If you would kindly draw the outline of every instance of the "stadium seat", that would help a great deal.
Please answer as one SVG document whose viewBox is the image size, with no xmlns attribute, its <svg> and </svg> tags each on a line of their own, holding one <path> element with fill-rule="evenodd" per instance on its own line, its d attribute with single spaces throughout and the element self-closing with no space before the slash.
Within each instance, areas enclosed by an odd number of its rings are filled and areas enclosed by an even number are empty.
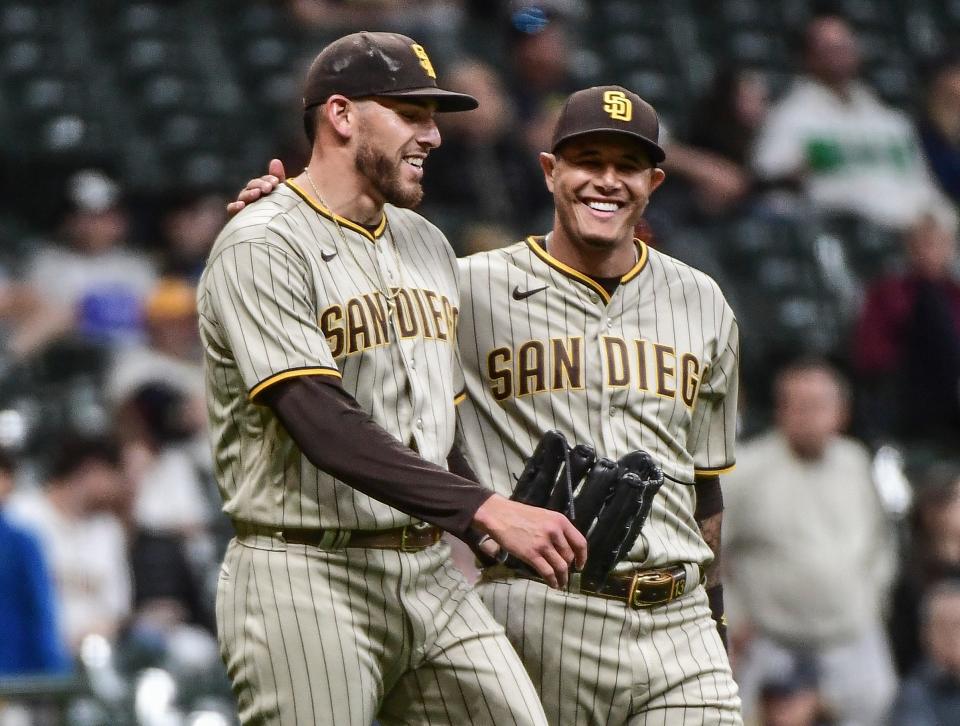
<svg viewBox="0 0 960 726">
<path fill-rule="evenodd" d="M 12 3 L 0 8 L 0 35 L 8 38 L 38 35 L 50 31 L 52 18 L 49 11 L 45 11 L 34 3 Z"/>
</svg>

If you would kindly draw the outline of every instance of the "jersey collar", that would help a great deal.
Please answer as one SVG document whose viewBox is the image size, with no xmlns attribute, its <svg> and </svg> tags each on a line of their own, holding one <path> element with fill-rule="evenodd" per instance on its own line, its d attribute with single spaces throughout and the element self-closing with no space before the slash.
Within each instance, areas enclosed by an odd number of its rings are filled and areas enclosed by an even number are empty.
<svg viewBox="0 0 960 726">
<path fill-rule="evenodd" d="M 605 303 L 610 303 L 611 295 L 597 282 L 583 273 L 567 265 L 553 257 L 544 249 L 541 243 L 545 237 L 532 235 L 527 237 L 526 241 L 531 250 L 548 265 L 567 277 L 587 287 L 601 296 Z M 638 259 L 635 265 L 620 278 L 621 285 L 635 278 L 645 266 L 648 259 L 648 247 L 642 240 L 635 238 L 633 243 L 637 246 Z"/>
<path fill-rule="evenodd" d="M 293 181 L 288 179 L 284 182 L 319 214 L 335 222 L 356 232 L 371 241 L 375 241 L 382 236 L 387 224 L 386 214 L 382 213 L 380 221 L 372 233 L 364 227 L 346 218 L 336 214 L 310 197 L 306 192 Z"/>
</svg>

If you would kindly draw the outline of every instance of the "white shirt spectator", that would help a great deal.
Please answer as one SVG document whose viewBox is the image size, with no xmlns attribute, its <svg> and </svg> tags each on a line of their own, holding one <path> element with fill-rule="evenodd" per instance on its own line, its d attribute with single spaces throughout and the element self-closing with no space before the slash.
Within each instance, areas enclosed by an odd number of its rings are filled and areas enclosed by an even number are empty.
<svg viewBox="0 0 960 726">
<path fill-rule="evenodd" d="M 782 433 L 772 432 L 739 448 L 737 468 L 724 478 L 723 558 L 732 630 L 742 632 L 744 622 L 749 623 L 753 633 L 746 651 L 737 658 L 735 677 L 740 687 L 745 722 L 752 717 L 763 681 L 802 653 L 813 659 L 820 676 L 821 695 L 843 725 L 868 726 L 879 724 L 894 695 L 897 681 L 881 615 L 895 568 L 895 539 L 872 482 L 870 457 L 864 445 L 837 435 L 817 460 L 801 459 L 792 452 Z"/>
<path fill-rule="evenodd" d="M 209 509 L 201 491 L 201 483 L 196 466 L 185 448 L 168 446 L 158 453 L 139 479 L 134 508 L 134 517 L 139 527 L 153 532 L 182 532 L 201 529 L 209 521 Z"/>
<path fill-rule="evenodd" d="M 754 152 L 753 164 L 760 179 L 773 180 L 798 176 L 813 204 L 822 210 L 854 213 L 885 227 L 902 229 L 916 221 L 923 212 L 944 202 L 932 180 L 913 125 L 905 114 L 884 104 L 866 85 L 856 82 L 850 84 L 848 98 L 842 98 L 820 82 L 807 77 L 798 80 L 784 98 L 774 106 L 760 131 Z"/>
</svg>

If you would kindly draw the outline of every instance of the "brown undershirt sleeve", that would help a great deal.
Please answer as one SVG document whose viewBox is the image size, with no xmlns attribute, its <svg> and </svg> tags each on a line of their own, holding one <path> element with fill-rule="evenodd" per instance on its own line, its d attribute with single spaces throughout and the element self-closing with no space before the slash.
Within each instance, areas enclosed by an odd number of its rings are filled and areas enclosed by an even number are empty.
<svg viewBox="0 0 960 726">
<path fill-rule="evenodd" d="M 449 471 L 467 480 L 478 482 L 478 478 L 465 454 L 458 437 L 455 441 L 447 458 Z M 484 537 L 482 533 L 472 527 L 458 536 L 484 561 L 486 557 L 477 548 L 479 543 Z"/>
<path fill-rule="evenodd" d="M 373 498 L 467 540 L 472 540 L 470 526 L 476 510 L 494 493 L 475 482 L 449 472 L 422 458 L 373 421 L 352 396 L 340 386 L 339 381 L 330 377 L 302 376 L 278 383 L 263 392 L 262 399 L 275 414 L 291 437 L 313 465 Z"/>
<path fill-rule="evenodd" d="M 455 442 L 447 458 L 449 471 L 471 481 L 477 482 L 478 478 L 465 455 L 459 442 Z"/>
<path fill-rule="evenodd" d="M 699 522 L 723 511 L 723 502 L 719 476 L 699 476 L 695 478 L 696 504 L 694 517 Z"/>
</svg>

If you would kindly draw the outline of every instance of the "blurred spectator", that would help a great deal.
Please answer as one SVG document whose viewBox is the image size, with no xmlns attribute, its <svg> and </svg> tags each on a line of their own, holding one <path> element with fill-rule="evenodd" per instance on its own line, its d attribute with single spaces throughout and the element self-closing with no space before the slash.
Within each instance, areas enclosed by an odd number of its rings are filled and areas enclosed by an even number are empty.
<svg viewBox="0 0 960 726">
<path fill-rule="evenodd" d="M 162 267 L 164 275 L 182 278 L 194 285 L 198 281 L 213 242 L 226 220 L 226 198 L 216 194 L 191 194 L 172 197 L 163 215 L 162 226 L 164 243 Z"/>
<path fill-rule="evenodd" d="M 161 383 L 149 383 L 137 389 L 124 405 L 125 457 L 136 491 L 133 510 L 134 530 L 131 547 L 137 627 L 161 632 L 186 621 L 212 627 L 213 617 L 203 592 L 204 570 L 215 571 L 213 544 L 206 530 L 212 507 L 204 492 L 205 471 L 195 460 L 191 444 L 205 423 L 189 410 L 189 399 L 176 389 Z"/>
<path fill-rule="evenodd" d="M 865 425 L 873 436 L 895 436 L 905 440 L 943 446 L 955 453 L 960 434 L 960 282 L 956 275 L 957 251 L 957 229 L 955 216 L 948 214 L 927 214 L 905 235 L 907 271 L 875 282 L 868 290 L 854 339 L 854 364 L 865 385 Z"/>
<path fill-rule="evenodd" d="M 19 360 L 36 352 L 69 329 L 73 322 L 72 312 L 66 307 L 50 303 L 44 296 L 42 291 L 20 281 L 10 279 L 0 270 L 0 318 L 5 326 L 4 351 L 14 360 Z"/>
<path fill-rule="evenodd" d="M 289 6 L 296 19 L 335 33 L 342 29 L 362 27 L 387 27 L 398 5 L 408 3 L 398 3 L 394 0 L 289 0 Z"/>
<path fill-rule="evenodd" d="M 769 90 L 765 79 L 759 71 L 729 65 L 719 70 L 706 94 L 695 103 L 692 109 L 690 129 L 686 139 L 690 145 L 711 152 L 741 167 L 748 165 L 755 135 L 765 120 L 769 109 Z"/>
<path fill-rule="evenodd" d="M 65 672 L 70 666 L 57 623 L 57 612 L 53 585 L 42 550 L 32 533 L 10 522 L 5 515 L 4 507 L 14 485 L 14 463 L 4 452 L 0 452 L 0 561 L 0 677 L 15 675 Z"/>
<path fill-rule="evenodd" d="M 892 726 L 944 726 L 960 724 L 960 580 L 950 579 L 934 585 L 924 599 L 922 618 L 926 656 L 923 662 L 903 685 L 893 713 Z"/>
<path fill-rule="evenodd" d="M 570 39 L 562 18 L 552 9 L 537 4 L 522 5 L 511 13 L 509 20 L 508 39 L 509 69 L 507 76 L 512 97 L 521 123 L 525 124 L 538 116 L 546 108 L 557 104 L 575 89 L 569 65 L 572 54 Z M 549 148 L 549 144 L 537 145 L 538 152 Z"/>
<path fill-rule="evenodd" d="M 109 344 L 123 344 L 138 340 L 142 334 L 142 301 L 155 283 L 154 268 L 143 255 L 124 248 L 128 231 L 128 220 L 117 185 L 100 171 L 86 170 L 76 174 L 68 181 L 68 195 L 72 206 L 61 228 L 67 246 L 52 246 L 40 251 L 32 262 L 29 281 L 33 288 L 52 302 L 70 311 L 75 332 L 90 341 Z"/>
<path fill-rule="evenodd" d="M 819 210 L 854 213 L 885 227 L 902 229 L 916 221 L 920 214 L 941 197 L 930 175 L 914 127 L 905 114 L 884 104 L 858 77 L 861 57 L 856 38 L 846 20 L 834 15 L 818 15 L 807 24 L 804 36 L 803 59 L 806 74 L 797 80 L 786 96 L 774 105 L 758 137 L 753 161 L 758 177 L 767 182 L 784 182 L 801 187 Z"/>
<path fill-rule="evenodd" d="M 129 473 L 135 477 L 135 496 L 133 506 L 133 520 L 136 528 L 187 537 L 201 535 L 209 517 L 207 501 L 204 497 L 201 470 L 194 461 L 190 444 L 203 430 L 204 419 L 191 409 L 189 399 L 175 388 L 159 382 L 151 382 L 139 387 L 124 404 L 124 411 L 119 420 L 124 424 L 125 458 Z M 130 451 L 130 447 L 137 447 L 136 453 Z"/>
<path fill-rule="evenodd" d="M 755 186 L 755 179 L 749 165 L 752 144 L 768 110 L 768 88 L 760 73 L 729 66 L 718 72 L 709 90 L 692 108 L 690 130 L 685 141 L 671 139 L 667 146 L 667 157 L 663 165 L 666 170 L 687 182 L 698 212 L 709 217 L 723 214 L 734 209 L 746 199 Z"/>
<path fill-rule="evenodd" d="M 395 31 L 409 34 L 416 28 L 427 32 L 417 33 L 417 37 L 429 37 L 429 30 L 433 28 L 449 32 L 459 16 L 461 0 L 289 0 L 289 6 L 296 19 L 322 29 L 326 33 L 337 35 L 366 28 Z"/>
<path fill-rule="evenodd" d="M 821 699 L 816 667 L 812 659 L 805 657 L 785 661 L 782 671 L 769 673 L 760 688 L 760 696 L 758 726 L 826 726 L 835 723 L 825 712 Z"/>
<path fill-rule="evenodd" d="M 555 3 L 510 3 L 507 15 L 507 60 L 504 75 L 516 120 L 512 131 L 514 139 L 524 147 L 516 162 L 523 171 L 523 193 L 528 196 L 520 201 L 529 213 L 518 222 L 520 235 L 538 233 L 553 223 L 552 200 L 547 193 L 538 161 L 539 154 L 551 148 L 553 131 L 563 100 L 576 88 L 569 64 L 574 52 L 565 19 Z"/>
<path fill-rule="evenodd" d="M 929 72 L 923 112 L 919 124 L 920 139 L 931 168 L 942 190 L 948 195 L 955 205 L 960 205 L 960 56 L 955 55 L 940 59 Z"/>
<path fill-rule="evenodd" d="M 932 584 L 946 577 L 960 577 L 960 467 L 947 464 L 938 464 L 929 468 L 920 480 L 910 517 L 910 536 L 903 568 L 893 591 L 890 625 L 891 642 L 898 671 L 905 675 L 913 670 L 921 661 L 920 613 L 922 599 Z"/>
<path fill-rule="evenodd" d="M 20 491 L 9 501 L 10 516 L 37 532 L 56 584 L 63 635 L 71 650 L 76 653 L 84 637 L 90 634 L 99 634 L 112 639 L 117 634 L 130 611 L 130 579 L 123 525 L 112 512 L 126 508 L 128 489 L 119 469 L 119 455 L 114 444 L 108 440 L 68 437 L 61 441 L 52 461 L 48 479 L 43 490 Z"/>
<path fill-rule="evenodd" d="M 205 411 L 202 367 L 200 361 L 195 286 L 181 279 L 169 277 L 161 279 L 148 296 L 145 303 L 145 318 L 148 337 L 147 345 L 131 346 L 118 352 L 106 378 L 106 394 L 115 406 L 127 398 L 139 387 L 149 382 L 163 382 L 195 399 L 202 415 Z"/>
<path fill-rule="evenodd" d="M 536 162 L 536 153 L 527 150 L 522 135 L 517 133 L 515 112 L 499 77 L 492 67 L 479 60 L 461 60 L 451 68 L 447 76 L 450 89 L 475 96 L 481 104 L 477 110 L 468 114 L 450 114 L 439 120 L 443 139 L 441 147 L 431 153 L 424 181 L 426 214 L 438 220 L 452 242 L 463 250 L 462 239 L 472 234 L 464 225 L 502 224 L 512 228 L 512 232 L 498 242 L 502 245 L 549 225 L 552 220 L 552 201 L 545 189 L 542 172 Z M 544 224 L 534 227 L 538 219 Z"/>
<path fill-rule="evenodd" d="M 872 726 L 881 723 L 895 693 L 896 681 L 881 616 L 894 568 L 893 536 L 871 478 L 871 459 L 863 445 L 840 435 L 847 418 L 848 392 L 838 373 L 826 363 L 805 360 L 780 371 L 775 382 L 775 429 L 740 448 L 737 468 L 725 478 L 724 556 L 725 582 L 731 592 L 731 642 L 746 644 L 744 652 L 735 654 L 735 675 L 740 686 L 745 716 L 754 714 L 761 684 L 777 664 L 810 656 L 819 674 L 823 701 L 842 724 Z"/>
</svg>

